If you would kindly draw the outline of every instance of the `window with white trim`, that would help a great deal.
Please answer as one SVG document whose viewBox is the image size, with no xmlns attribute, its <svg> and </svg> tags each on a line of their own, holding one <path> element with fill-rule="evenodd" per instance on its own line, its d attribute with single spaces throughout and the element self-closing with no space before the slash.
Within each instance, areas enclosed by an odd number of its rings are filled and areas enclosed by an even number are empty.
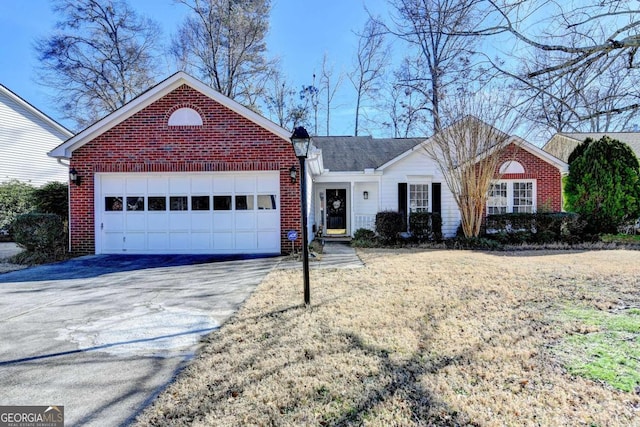
<svg viewBox="0 0 640 427">
<path fill-rule="evenodd" d="M 428 197 L 429 193 L 429 184 L 409 184 L 409 206 L 410 212 L 429 212 L 429 201 Z"/>
<path fill-rule="evenodd" d="M 490 184 L 488 199 L 487 204 L 487 214 L 502 214 L 507 212 L 508 199 L 507 194 L 507 183 L 505 182 Z"/>
<path fill-rule="evenodd" d="M 533 182 L 513 182 L 513 213 L 533 213 Z"/>
<path fill-rule="evenodd" d="M 518 213 L 532 213 L 536 211 L 535 202 L 536 196 L 535 180 L 526 180 L 522 181 L 510 180 L 505 180 L 496 182 L 491 184 L 489 189 L 487 203 L 487 214 Z"/>
</svg>

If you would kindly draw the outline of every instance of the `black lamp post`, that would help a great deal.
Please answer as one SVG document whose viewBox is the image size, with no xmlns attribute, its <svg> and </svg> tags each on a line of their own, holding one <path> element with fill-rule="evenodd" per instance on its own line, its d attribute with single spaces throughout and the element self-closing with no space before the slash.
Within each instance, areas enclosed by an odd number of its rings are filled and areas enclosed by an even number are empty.
<svg viewBox="0 0 640 427">
<path fill-rule="evenodd" d="M 311 143 L 311 139 L 308 133 L 304 127 L 296 127 L 290 139 L 300 163 L 300 178 L 301 200 L 302 233 L 303 239 L 302 243 L 303 247 L 304 300 L 306 306 L 310 306 L 309 266 L 308 247 L 307 217 L 306 210 L 307 201 L 306 192 L 306 170 L 305 172 L 306 161 Z"/>
</svg>

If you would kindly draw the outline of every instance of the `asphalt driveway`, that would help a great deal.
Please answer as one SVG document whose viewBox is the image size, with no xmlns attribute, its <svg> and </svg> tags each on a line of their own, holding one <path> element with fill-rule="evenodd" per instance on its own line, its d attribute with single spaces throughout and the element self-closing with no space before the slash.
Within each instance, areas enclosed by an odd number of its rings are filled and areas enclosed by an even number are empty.
<svg viewBox="0 0 640 427">
<path fill-rule="evenodd" d="M 197 350 L 201 337 L 215 330 L 236 311 L 269 271 L 277 264 L 279 258 L 262 258 L 239 260 L 186 256 L 90 256 L 57 264 L 0 274 L 0 405 L 64 405 L 65 425 L 124 426 L 165 387 Z"/>
</svg>

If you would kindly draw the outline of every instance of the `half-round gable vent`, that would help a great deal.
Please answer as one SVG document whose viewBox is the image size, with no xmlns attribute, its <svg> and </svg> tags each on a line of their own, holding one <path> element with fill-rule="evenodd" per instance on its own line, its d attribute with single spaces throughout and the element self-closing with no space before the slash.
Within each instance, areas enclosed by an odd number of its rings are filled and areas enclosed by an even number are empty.
<svg viewBox="0 0 640 427">
<path fill-rule="evenodd" d="M 202 118 L 199 113 L 195 109 L 184 107 L 180 108 L 172 113 L 168 120 L 168 126 L 202 126 L 203 122 Z"/>
<path fill-rule="evenodd" d="M 523 165 L 516 161 L 508 161 L 504 163 L 500 166 L 499 172 L 502 174 L 521 174 L 525 172 Z"/>
</svg>

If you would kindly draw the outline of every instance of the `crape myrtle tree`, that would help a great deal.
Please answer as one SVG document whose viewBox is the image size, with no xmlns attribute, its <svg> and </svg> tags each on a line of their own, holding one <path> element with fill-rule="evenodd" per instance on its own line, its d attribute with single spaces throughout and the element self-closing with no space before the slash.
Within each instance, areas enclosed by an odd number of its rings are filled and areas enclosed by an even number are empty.
<svg viewBox="0 0 640 427">
<path fill-rule="evenodd" d="M 578 145 L 569 158 L 569 175 L 566 181 L 565 192 L 567 209 L 580 214 L 587 220 L 588 230 L 591 234 L 612 233 L 617 232 L 618 227 L 628 221 L 635 221 L 640 215 L 640 168 L 637 157 L 627 144 L 605 136 L 598 140 L 586 139 L 582 144 Z"/>
<path fill-rule="evenodd" d="M 189 13 L 173 38 L 171 52 L 182 69 L 197 76 L 217 91 L 249 108 L 256 110 L 258 102 L 263 99 L 265 86 L 272 75 L 277 62 L 267 58 L 266 38 L 269 27 L 269 17 L 271 5 L 270 0 L 175 0 L 189 9 Z"/>
<path fill-rule="evenodd" d="M 461 91 L 457 96 L 447 98 L 441 102 L 439 115 L 443 128 L 427 141 L 424 146 L 427 154 L 438 166 L 448 187 L 451 191 L 461 214 L 461 226 L 465 237 L 477 237 L 480 233 L 491 184 L 495 179 L 499 179 L 499 165 L 515 156 L 516 150 L 507 150 L 511 144 L 517 146 L 521 140 L 510 135 L 518 125 L 518 116 L 509 114 L 510 110 L 500 102 L 499 95 L 493 97 L 485 94 L 471 94 Z"/>
<path fill-rule="evenodd" d="M 35 47 L 39 60 L 39 82 L 56 90 L 56 104 L 63 118 L 71 120 L 77 130 L 85 127 L 117 109 L 154 84 L 157 69 L 158 45 L 160 31 L 158 25 L 149 19 L 138 16 L 125 0 L 59 0 L 54 3 L 54 10 L 61 18 L 54 33 L 36 42 Z"/>
</svg>

